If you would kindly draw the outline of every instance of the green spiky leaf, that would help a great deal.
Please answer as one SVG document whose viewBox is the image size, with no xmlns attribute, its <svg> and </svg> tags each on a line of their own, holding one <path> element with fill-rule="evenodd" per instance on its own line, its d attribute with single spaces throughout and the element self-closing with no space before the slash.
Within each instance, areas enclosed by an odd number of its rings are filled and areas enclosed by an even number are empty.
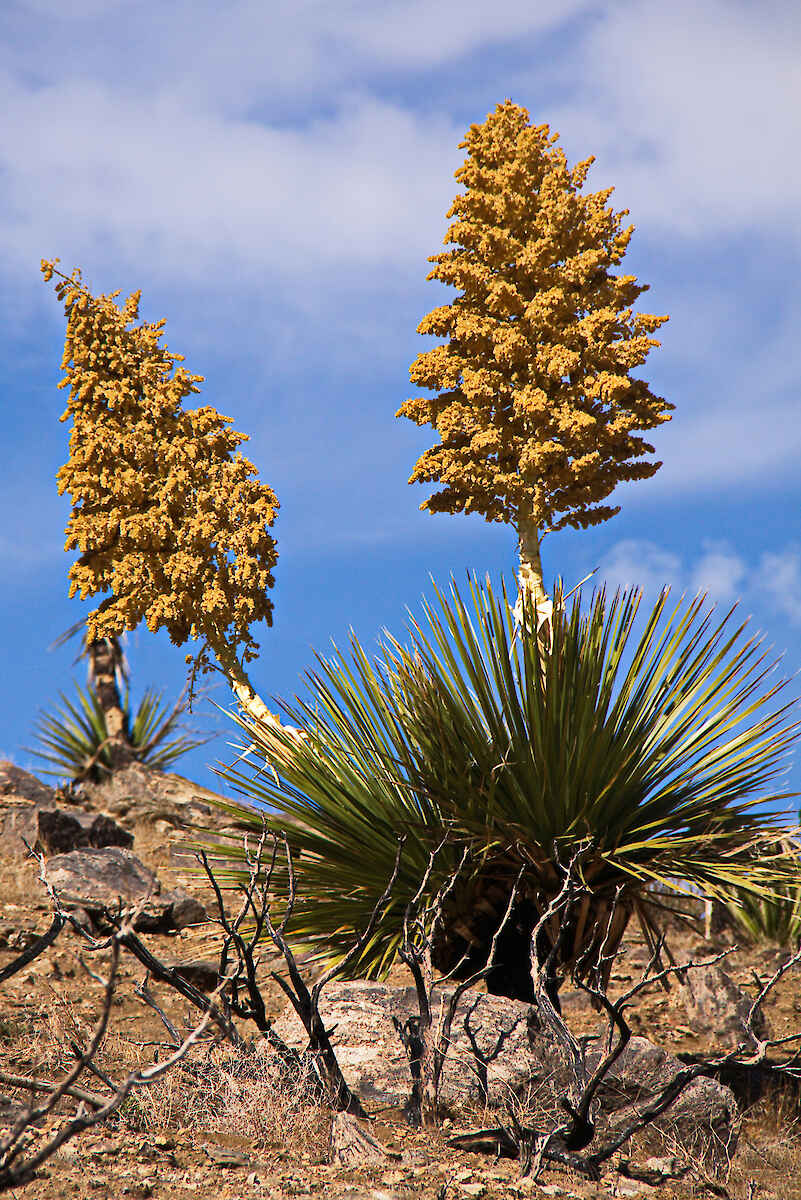
<svg viewBox="0 0 801 1200">
<path fill-rule="evenodd" d="M 431 849 L 448 837 L 430 881 L 433 889 L 456 867 L 465 843 L 471 848 L 468 866 L 450 895 L 441 960 L 445 966 L 471 945 L 478 959 L 505 906 L 513 878 L 524 867 L 524 896 L 519 922 L 529 927 L 560 881 L 559 863 L 585 845 L 583 871 L 592 899 L 560 953 L 567 966 L 593 945 L 615 903 L 625 919 L 634 912 L 648 925 L 653 885 L 727 899 L 736 890 L 767 896 L 789 869 L 775 843 L 786 828 L 777 809 L 788 797 L 773 788 L 800 727 L 762 651 L 733 611 L 720 618 L 699 599 L 670 606 L 667 591 L 638 625 L 640 592 L 594 593 L 585 606 L 577 594 L 568 608 L 557 594 L 551 650 L 545 655 L 537 641 L 534 611 L 526 611 L 519 631 L 507 598 L 473 582 L 468 601 L 455 588 L 424 606 L 424 623 L 413 621 L 406 646 L 388 636 L 376 661 L 352 638 L 349 656 L 322 657 L 308 679 L 311 697 L 286 708 L 287 717 L 306 737 L 237 718 L 249 743 L 248 759 L 219 772 L 257 809 L 231 803 L 227 813 L 246 827 L 260 828 L 264 810 L 270 829 L 287 829 L 297 857 L 298 895 L 294 932 L 321 955 L 337 957 L 363 927 L 390 874 L 399 835 L 406 836 L 398 884 L 358 971 L 381 975 L 397 954 L 403 912 L 423 873 Z M 233 839 L 224 851 L 235 881 L 242 853 Z"/>
<path fill-rule="evenodd" d="M 41 713 L 35 727 L 36 746 L 28 751 L 51 766 L 43 774 L 77 781 L 85 778 L 100 779 L 111 770 L 111 758 L 107 748 L 108 734 L 103 708 L 93 687 L 89 685 L 85 690 L 75 683 L 76 698 L 72 700 L 63 693 L 59 693 L 62 704 L 52 711 Z M 181 699 L 171 710 L 163 703 L 161 695 L 148 688 L 134 713 L 131 708 L 129 693 L 126 688 L 123 704 L 125 725 L 136 759 L 155 769 L 164 770 L 180 756 L 208 742 L 211 736 L 195 736 L 178 732 L 185 707 Z"/>
</svg>

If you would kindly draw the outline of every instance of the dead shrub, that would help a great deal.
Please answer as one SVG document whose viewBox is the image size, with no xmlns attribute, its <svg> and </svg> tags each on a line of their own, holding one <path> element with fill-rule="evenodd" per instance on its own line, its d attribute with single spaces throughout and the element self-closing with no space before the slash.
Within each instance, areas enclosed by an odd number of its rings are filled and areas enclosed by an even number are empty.
<svg viewBox="0 0 801 1200">
<path fill-rule="evenodd" d="M 233 1134 L 251 1140 L 255 1146 L 305 1152 L 323 1160 L 327 1154 L 332 1118 L 332 1107 L 325 1102 L 310 1058 L 300 1072 L 291 1070 L 276 1052 L 265 1044 L 248 1044 L 243 1048 L 223 1044 L 206 1045 L 147 1090 L 128 1098 L 120 1116 L 131 1129 L 150 1132 L 176 1126 L 206 1134 Z"/>
</svg>

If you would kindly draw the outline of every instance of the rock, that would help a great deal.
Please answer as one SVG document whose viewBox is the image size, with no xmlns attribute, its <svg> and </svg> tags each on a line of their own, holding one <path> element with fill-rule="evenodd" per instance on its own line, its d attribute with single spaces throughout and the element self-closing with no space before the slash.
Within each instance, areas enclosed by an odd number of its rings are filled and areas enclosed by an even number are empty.
<svg viewBox="0 0 801 1200">
<path fill-rule="evenodd" d="M 343 1072 L 368 1105 L 401 1107 L 408 1099 L 411 1083 L 409 1063 L 394 1022 L 406 1023 L 418 1014 L 414 987 L 397 987 L 371 982 L 332 982 L 324 992 L 320 1011 L 327 1028 L 336 1027 L 334 1042 Z M 501 1107 L 509 1092 L 522 1093 L 530 1081 L 528 1023 L 530 1010 L 528 1005 L 471 991 L 463 999 L 454 1022 L 452 1044 L 443 1075 L 441 1096 L 446 1106 L 458 1100 L 482 1104 L 486 1093 L 492 1105 Z M 293 1010 L 287 1009 L 275 1024 L 276 1031 L 290 1044 L 302 1048 L 305 1044 L 303 1028 Z M 476 1041 L 476 1051 L 488 1060 L 484 1065 L 478 1064 L 464 1028 L 465 1020 Z"/>
<path fill-rule="evenodd" d="M 388 1161 L 389 1156 L 386 1151 L 363 1123 L 347 1113 L 339 1112 L 334 1115 L 331 1130 L 329 1161 L 333 1164 L 350 1169 L 363 1167 Z"/>
<path fill-rule="evenodd" d="M 220 823 L 217 813 L 208 800 L 221 798 L 179 775 L 160 772 L 137 762 L 115 772 L 107 779 L 98 783 L 87 782 L 81 785 L 80 793 L 93 808 L 103 810 L 118 819 L 130 822 L 145 820 L 151 823 L 162 821 L 172 828 L 195 824 L 217 827 Z M 227 823 L 231 817 L 224 817 Z"/>
<path fill-rule="evenodd" d="M 28 923 L 18 924 L 12 921 L 2 920 L 0 924 L 0 950 L 5 950 L 22 953 L 35 944 L 43 931 Z"/>
<path fill-rule="evenodd" d="M 179 931 L 194 925 L 204 923 L 207 919 L 207 914 L 203 904 L 186 893 L 182 888 L 178 887 L 172 893 L 172 902 L 170 912 L 171 927 Z"/>
<path fill-rule="evenodd" d="M 441 1099 L 445 1110 L 469 1110 L 478 1104 L 504 1112 L 512 1099 L 524 1104 L 535 1094 L 544 1110 L 555 1111 L 572 1077 L 556 1042 L 541 1028 L 534 1009 L 527 1004 L 468 990 L 460 1001 L 453 1024 L 452 1041 L 442 1076 Z M 403 1106 L 408 1100 L 411 1084 L 410 1068 L 396 1028 L 418 1016 L 415 989 L 360 981 L 332 983 L 323 994 L 320 1009 L 325 1026 L 334 1030 L 332 1041 L 345 1077 L 368 1106 Z M 713 1156 L 734 1150 L 740 1117 L 732 1091 L 713 1079 L 700 1078 L 692 1082 L 655 1125 L 691 1143 L 701 1153 Z M 604 1124 L 619 1128 L 632 1115 L 632 1106 L 646 1102 L 684 1067 L 677 1059 L 644 1038 L 633 1036 L 597 1094 Z M 275 1029 L 291 1046 L 306 1048 L 305 1034 L 294 1010 L 288 1008 L 276 1022 Z M 591 1071 L 601 1052 L 589 1048 L 588 1065 Z M 440 995 L 435 992 L 434 1005 L 437 1011 Z"/>
<path fill-rule="evenodd" d="M 0 762 L 0 825 L 7 849 L 17 850 L 21 856 L 27 854 L 24 842 L 51 855 L 85 847 L 121 846 L 130 847 L 134 837 L 104 812 L 82 811 L 78 808 L 67 811 L 59 806 L 60 802 L 74 802 L 77 797 L 67 794 L 67 789 L 54 789 L 42 783 L 34 776 L 7 762 Z"/>
<path fill-rule="evenodd" d="M 117 847 L 74 850 L 51 857 L 46 864 L 46 879 L 57 892 L 64 905 L 79 905 L 91 914 L 105 907 L 114 908 L 121 900 L 124 905 L 138 904 L 141 900 L 158 898 L 161 890 L 157 877 L 129 850 Z"/>
<path fill-rule="evenodd" d="M 23 839 L 32 846 L 37 836 L 36 818 L 38 809 L 42 807 L 55 807 L 56 790 L 41 783 L 36 777 L 3 760 L 0 764 L 0 826 L 5 848 L 24 856 L 28 854 Z"/>
<path fill-rule="evenodd" d="M 693 1080 L 655 1123 L 655 1127 L 679 1143 L 684 1148 L 721 1166 L 736 1149 L 741 1117 L 734 1094 L 728 1087 L 713 1079 L 701 1076 Z M 644 1037 L 633 1036 L 610 1070 L 600 1091 L 600 1104 L 612 1127 L 622 1128 L 643 1104 L 662 1091 L 684 1067 L 679 1060 Z M 600 1059 L 600 1052 L 588 1053 L 588 1064 L 591 1071 Z"/>
<path fill-rule="evenodd" d="M 56 808 L 37 809 L 36 818 L 37 835 L 35 840 L 46 854 L 57 854 L 87 847 L 100 848 L 114 846 L 129 848 L 133 845 L 133 835 L 119 825 L 110 817 L 102 813 L 72 813 Z"/>
<path fill-rule="evenodd" d="M 207 1156 L 215 1166 L 229 1169 L 244 1167 L 250 1165 L 250 1160 L 246 1154 L 237 1150 L 214 1144 L 206 1144 L 202 1147 Z"/>
<path fill-rule="evenodd" d="M 681 990 L 682 997 L 691 1027 L 695 1033 L 708 1033 L 713 1036 L 716 1044 L 724 1049 L 735 1049 L 740 1043 L 752 1043 L 746 1032 L 746 1022 L 752 1001 L 725 971 L 715 964 L 687 971 Z M 761 1012 L 755 1022 L 755 1030 L 758 1037 L 769 1036 L 768 1021 Z"/>
<path fill-rule="evenodd" d="M 735 1150 L 740 1130 L 740 1112 L 733 1092 L 719 1081 L 701 1075 L 685 1088 L 666 1112 L 656 1120 L 655 1127 L 685 1150 L 718 1165 L 723 1165 Z M 625 1050 L 613 1065 L 600 1092 L 601 1107 L 612 1128 L 623 1128 L 651 1097 L 658 1096 L 683 1068 L 683 1064 L 667 1051 L 642 1037 L 632 1037 Z M 601 1052 L 587 1055 L 590 1069 L 594 1068 Z"/>
<path fill-rule="evenodd" d="M 176 974 L 200 990 L 209 993 L 213 992 L 220 982 L 219 970 L 219 962 L 214 960 L 196 960 L 187 962 L 174 962 L 165 964 L 173 969 Z"/>
<path fill-rule="evenodd" d="M 677 1157 L 673 1155 L 661 1157 L 650 1157 L 642 1164 L 635 1164 L 626 1159 L 622 1159 L 619 1164 L 620 1173 L 634 1179 L 652 1186 L 656 1186 L 670 1179 L 679 1179 L 686 1175 L 690 1169 L 688 1163 L 682 1161 Z"/>
<path fill-rule="evenodd" d="M 143 932 L 167 932 L 175 929 L 175 907 L 179 915 L 197 911 L 189 908 L 186 894 L 162 893 L 158 878 L 130 850 L 119 847 L 75 850 L 51 857 L 46 864 L 46 877 L 67 909 L 80 908 L 90 915 L 95 923 L 102 922 L 103 909 L 115 910 L 121 903 L 123 907 L 144 905 L 134 921 L 134 929 Z"/>
<path fill-rule="evenodd" d="M 38 778 L 18 767 L 9 761 L 3 760 L 0 764 L 0 795 L 4 803 L 25 802 L 41 805 L 53 805 L 55 796 L 55 789 L 42 783 Z"/>
</svg>

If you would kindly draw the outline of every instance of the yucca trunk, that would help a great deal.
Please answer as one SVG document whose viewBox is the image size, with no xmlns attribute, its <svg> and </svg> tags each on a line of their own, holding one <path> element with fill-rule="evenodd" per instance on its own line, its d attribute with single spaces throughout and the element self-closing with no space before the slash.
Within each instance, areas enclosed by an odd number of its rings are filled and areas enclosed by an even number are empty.
<svg viewBox="0 0 801 1200">
<path fill-rule="evenodd" d="M 118 665 L 121 659 L 121 649 L 117 637 L 110 636 L 90 640 L 87 647 L 89 662 L 90 682 L 96 693 L 103 712 L 107 737 L 107 748 L 112 771 L 134 762 L 137 756 L 131 741 L 117 680 Z"/>
<path fill-rule="evenodd" d="M 537 524 L 531 519 L 520 516 L 518 520 L 519 572 L 518 578 L 520 595 L 525 595 L 535 602 L 538 609 L 550 603 L 550 598 L 545 588 L 540 553 L 540 538 Z"/>
<path fill-rule="evenodd" d="M 519 567 L 518 582 L 519 589 L 515 617 L 518 622 L 522 622 L 524 603 L 535 604 L 538 642 L 543 653 L 547 654 L 550 649 L 552 634 L 553 603 L 545 587 L 540 552 L 540 537 L 538 525 L 533 519 L 519 515 L 517 524 L 518 532 Z"/>
<path fill-rule="evenodd" d="M 254 721 L 269 726 L 281 723 L 278 718 L 267 706 L 255 690 L 247 674 L 234 649 L 225 642 L 215 640 L 210 646 L 244 715 Z"/>
</svg>

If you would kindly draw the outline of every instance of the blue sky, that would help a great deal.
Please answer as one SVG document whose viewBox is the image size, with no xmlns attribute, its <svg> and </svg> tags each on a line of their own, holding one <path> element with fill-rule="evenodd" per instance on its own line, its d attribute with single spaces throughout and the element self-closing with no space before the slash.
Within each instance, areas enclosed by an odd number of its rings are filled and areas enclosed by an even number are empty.
<svg viewBox="0 0 801 1200">
<path fill-rule="evenodd" d="M 619 0 L 615 3 L 448 0 L 211 3 L 206 0 L 5 0 L 0 15 L 0 327 L 0 405 L 3 443 L 0 618 L 4 686 L 0 692 L 0 754 L 28 767 L 35 714 L 81 673 L 70 648 L 48 653 L 51 642 L 85 610 L 67 599 L 63 533 L 69 501 L 56 495 L 54 475 L 66 456 L 67 427 L 59 423 L 63 310 L 38 273 L 39 258 L 59 256 L 66 271 L 79 264 L 94 291 L 142 289 L 142 317 L 167 319 L 166 344 L 206 379 L 202 395 L 252 438 L 245 450 L 280 497 L 276 614 L 251 675 L 263 695 L 294 696 L 315 650 L 346 642 L 351 625 L 368 646 L 384 625 L 397 634 L 435 576 L 514 572 L 514 534 L 500 525 L 418 512 L 426 490 L 405 484 L 414 462 L 433 435 L 393 416 L 410 391 L 408 365 L 430 342 L 414 332 L 425 313 L 454 294 L 426 281 L 427 256 L 440 250 L 465 130 L 508 96 L 558 133 L 570 163 L 594 153 L 588 188 L 615 187 L 614 207 L 629 209 L 636 230 L 624 267 L 652 286 L 640 307 L 672 316 L 641 374 L 677 409 L 654 439 L 664 465 L 653 479 L 618 489 L 621 514 L 594 530 L 556 534 L 542 546 L 545 570 L 572 585 L 596 567 L 607 582 L 706 590 L 722 606 L 738 598 L 791 674 L 801 669 L 801 419 L 799 415 L 801 218 L 801 9 L 793 2 Z M 183 652 L 141 630 L 126 640 L 135 696 L 148 683 L 176 695 L 183 682 Z M 221 735 L 178 768 L 212 786 L 208 763 L 227 756 L 228 723 L 206 701 L 195 719 Z M 217 684 L 210 696 L 226 705 L 226 689 Z M 801 763 L 791 780 L 801 790 Z"/>
</svg>

